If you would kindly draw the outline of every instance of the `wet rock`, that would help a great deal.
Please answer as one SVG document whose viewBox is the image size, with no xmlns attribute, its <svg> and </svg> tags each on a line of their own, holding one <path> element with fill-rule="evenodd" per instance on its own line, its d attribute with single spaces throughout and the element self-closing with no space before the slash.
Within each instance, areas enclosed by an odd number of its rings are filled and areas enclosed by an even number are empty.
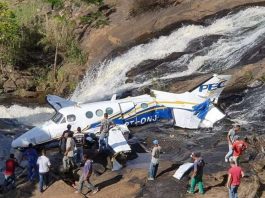
<svg viewBox="0 0 265 198">
<path fill-rule="evenodd" d="M 209 46 L 216 42 L 218 42 L 216 41 L 222 37 L 222 35 L 208 35 L 206 36 L 200 37 L 196 39 L 191 41 L 185 50 L 185 51 L 190 53 L 192 52 L 196 52 L 204 48 L 205 47 Z"/>
<path fill-rule="evenodd" d="M 131 69 L 131 70 L 126 73 L 127 78 L 128 77 L 131 77 L 136 76 L 143 73 L 144 72 L 146 72 L 150 70 L 154 70 L 157 67 L 163 63 L 172 61 L 177 59 L 185 53 L 182 52 L 175 52 L 171 54 L 170 55 L 163 59 L 155 60 L 148 60 L 144 61 L 141 63 L 137 65 L 138 66 Z"/>
</svg>

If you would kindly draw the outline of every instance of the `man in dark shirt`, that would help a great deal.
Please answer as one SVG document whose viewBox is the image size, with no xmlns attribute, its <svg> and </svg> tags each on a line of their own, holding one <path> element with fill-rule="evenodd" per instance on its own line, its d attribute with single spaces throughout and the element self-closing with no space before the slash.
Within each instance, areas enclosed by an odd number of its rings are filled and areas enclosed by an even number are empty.
<svg viewBox="0 0 265 198">
<path fill-rule="evenodd" d="M 204 194 L 204 189 L 202 179 L 203 174 L 203 170 L 205 163 L 200 154 L 201 153 L 193 153 L 192 152 L 191 157 L 194 161 L 193 172 L 191 178 L 191 183 L 190 190 L 186 192 L 193 194 L 195 189 L 195 187 L 198 183 L 199 192 L 200 194 Z"/>
<path fill-rule="evenodd" d="M 36 176 L 37 178 L 38 172 L 37 162 L 38 156 L 37 151 L 34 149 L 32 144 L 30 143 L 28 147 L 24 153 L 23 156 L 24 158 L 25 156 L 28 162 L 28 179 L 32 182 L 35 178 Z"/>
<path fill-rule="evenodd" d="M 59 144 L 60 153 L 63 153 L 61 154 L 65 153 L 66 149 L 66 142 L 67 138 L 70 134 L 74 134 L 72 130 L 71 132 L 71 126 L 69 123 L 67 126 L 67 130 L 64 131 L 60 139 Z"/>
<path fill-rule="evenodd" d="M 78 126 L 77 130 L 76 134 L 75 132 L 73 137 L 75 141 L 76 148 L 75 153 L 76 151 L 75 160 L 76 164 L 80 165 L 79 164 L 81 163 L 83 155 L 83 148 L 85 141 L 84 135 L 81 131 L 81 128 L 79 127 Z"/>
</svg>

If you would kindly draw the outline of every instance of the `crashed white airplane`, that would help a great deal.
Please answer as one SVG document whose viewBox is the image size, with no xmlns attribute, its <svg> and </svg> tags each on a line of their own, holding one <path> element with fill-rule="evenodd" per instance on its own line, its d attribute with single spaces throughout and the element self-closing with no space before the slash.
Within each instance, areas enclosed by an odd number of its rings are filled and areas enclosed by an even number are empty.
<svg viewBox="0 0 265 198">
<path fill-rule="evenodd" d="M 12 147 L 15 148 L 27 147 L 29 143 L 36 145 L 43 144 L 60 138 L 67 125 L 71 124 L 73 130 L 80 126 L 83 133 L 98 133 L 101 121 L 105 112 L 109 114 L 109 118 L 116 124 L 125 124 L 128 126 L 135 126 L 157 121 L 161 119 L 173 119 L 175 126 L 192 129 L 196 129 L 200 127 L 212 127 L 214 123 L 226 116 L 213 104 L 216 104 L 221 93 L 231 76 L 229 75 L 215 75 L 199 85 L 194 90 L 180 94 L 169 93 L 160 91 L 152 90 L 150 95 L 147 94 L 135 97 L 129 97 L 122 99 L 117 99 L 115 94 L 110 101 L 103 101 L 85 104 L 81 104 L 52 95 L 47 96 L 47 102 L 55 109 L 56 113 L 51 119 L 42 126 L 33 128 L 17 138 L 12 143 Z"/>
</svg>

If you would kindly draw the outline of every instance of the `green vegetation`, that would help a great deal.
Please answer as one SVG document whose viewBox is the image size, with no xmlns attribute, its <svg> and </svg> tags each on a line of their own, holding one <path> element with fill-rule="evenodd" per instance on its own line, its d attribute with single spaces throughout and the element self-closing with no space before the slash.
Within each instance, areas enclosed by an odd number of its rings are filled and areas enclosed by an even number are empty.
<svg viewBox="0 0 265 198">
<path fill-rule="evenodd" d="M 246 80 L 248 82 L 254 79 L 253 73 L 251 71 L 247 71 L 244 73 L 244 77 Z"/>
<path fill-rule="evenodd" d="M 104 1 L 105 0 L 83 0 L 81 1 L 85 2 L 89 4 L 102 5 L 103 5 Z"/>
<path fill-rule="evenodd" d="M 72 66 L 84 64 L 86 60 L 86 54 L 83 53 L 79 45 L 78 38 L 79 34 L 74 32 L 80 24 L 85 24 L 92 28 L 99 28 L 108 24 L 108 19 L 100 8 L 104 4 L 104 0 L 25 0 L 21 1 L 13 0 L 2 0 L 0 3 L 0 74 L 8 75 L 15 70 L 24 70 L 31 74 L 34 78 L 34 87 L 43 86 L 51 90 L 56 90 L 60 83 L 65 83 L 65 80 L 69 74 L 62 74 L 60 68 L 64 63 Z M 97 8 L 94 12 L 89 12 L 84 16 L 77 18 L 73 17 L 73 12 L 71 9 L 71 4 L 80 8 L 84 6 L 84 10 L 91 7 L 92 9 Z M 68 85 L 68 90 L 72 91 L 76 85 L 75 81 Z"/>
<path fill-rule="evenodd" d="M 47 2 L 51 4 L 52 8 L 52 9 L 57 8 L 61 8 L 63 5 L 63 0 L 44 0 Z"/>
<path fill-rule="evenodd" d="M 8 66 L 14 64 L 17 58 L 16 49 L 20 48 L 19 47 L 19 44 L 21 40 L 21 36 L 19 28 L 14 12 L 11 11 L 7 6 L 7 4 L 3 3 L 0 2 L 0 57 L 1 73 Z"/>
<path fill-rule="evenodd" d="M 106 25 L 108 25 L 108 19 L 102 12 L 98 11 L 97 12 L 93 12 L 86 16 L 81 17 L 81 23 L 91 25 L 89 26 L 97 28 L 102 27 Z"/>
</svg>

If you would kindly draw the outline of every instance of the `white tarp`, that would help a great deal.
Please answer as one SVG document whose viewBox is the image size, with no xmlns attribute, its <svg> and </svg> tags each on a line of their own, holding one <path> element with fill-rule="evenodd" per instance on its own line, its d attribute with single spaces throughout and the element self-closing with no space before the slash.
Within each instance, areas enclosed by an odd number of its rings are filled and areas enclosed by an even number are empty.
<svg viewBox="0 0 265 198">
<path fill-rule="evenodd" d="M 173 176 L 175 178 L 179 180 L 182 178 L 185 173 L 193 167 L 193 163 L 186 163 L 182 165 L 177 169 L 177 170 Z"/>
<path fill-rule="evenodd" d="M 131 149 L 123 135 L 123 133 L 127 132 L 129 131 L 126 125 L 118 125 L 109 130 L 108 143 L 112 148 L 115 152 L 115 153 L 122 152 L 126 152 L 131 151 Z"/>
</svg>

